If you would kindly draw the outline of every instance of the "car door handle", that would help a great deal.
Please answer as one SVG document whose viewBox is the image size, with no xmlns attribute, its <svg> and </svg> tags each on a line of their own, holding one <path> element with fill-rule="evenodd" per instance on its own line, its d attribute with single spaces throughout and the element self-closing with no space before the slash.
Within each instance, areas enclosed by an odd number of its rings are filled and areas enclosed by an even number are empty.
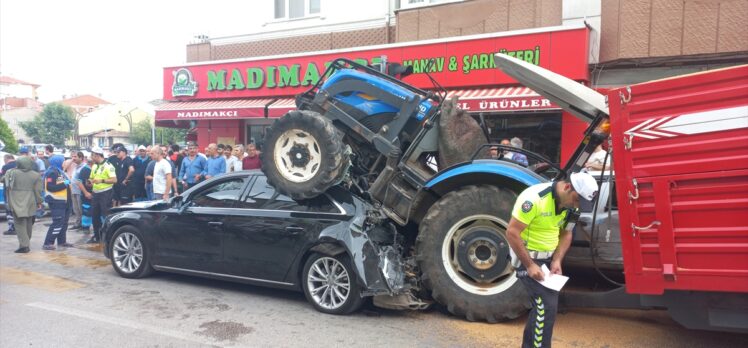
<svg viewBox="0 0 748 348">
<path fill-rule="evenodd" d="M 303 232 L 304 230 L 304 228 L 303 227 L 295 226 L 289 226 L 285 228 L 286 231 L 293 235 L 299 234 Z"/>
<path fill-rule="evenodd" d="M 219 221 L 212 221 L 208 222 L 208 225 L 212 227 L 221 227 L 223 224 L 223 222 Z"/>
</svg>

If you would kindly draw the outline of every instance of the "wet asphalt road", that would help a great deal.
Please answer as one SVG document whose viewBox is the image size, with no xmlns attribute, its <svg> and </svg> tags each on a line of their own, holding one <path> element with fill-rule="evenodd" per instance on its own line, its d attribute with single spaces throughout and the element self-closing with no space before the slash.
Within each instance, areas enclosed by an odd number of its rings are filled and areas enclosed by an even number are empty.
<svg viewBox="0 0 748 348">
<path fill-rule="evenodd" d="M 401 312 L 371 308 L 351 316 L 343 317 L 319 314 L 307 304 L 302 294 L 231 283 L 158 273 L 146 279 L 130 280 L 119 277 L 99 250 L 84 246 L 54 251 L 40 251 L 48 217 L 35 225 L 31 253 L 22 255 L 12 253 L 17 247 L 16 236 L 0 236 L 0 347 L 205 347 L 209 346 L 252 347 L 518 347 L 525 318 L 499 324 L 471 323 L 450 316 L 438 308 L 423 312 Z M 572 310 L 558 317 L 553 342 L 554 347 L 748 347 L 748 336 L 687 330 L 677 325 L 663 311 L 599 310 Z M 78 244 L 87 239 L 81 232 L 69 232 L 69 241 Z M 6 226 L 2 220 L 0 231 Z"/>
</svg>

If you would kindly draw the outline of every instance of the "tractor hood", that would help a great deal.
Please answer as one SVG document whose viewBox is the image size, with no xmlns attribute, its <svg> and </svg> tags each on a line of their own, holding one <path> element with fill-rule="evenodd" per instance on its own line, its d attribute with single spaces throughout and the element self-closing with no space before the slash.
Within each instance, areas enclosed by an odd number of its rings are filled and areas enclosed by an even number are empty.
<svg viewBox="0 0 748 348">
<path fill-rule="evenodd" d="M 495 63 L 502 71 L 522 84 L 532 89 L 585 122 L 589 123 L 600 113 L 609 115 L 605 96 L 577 82 L 543 68 L 498 52 L 495 56 Z"/>
</svg>

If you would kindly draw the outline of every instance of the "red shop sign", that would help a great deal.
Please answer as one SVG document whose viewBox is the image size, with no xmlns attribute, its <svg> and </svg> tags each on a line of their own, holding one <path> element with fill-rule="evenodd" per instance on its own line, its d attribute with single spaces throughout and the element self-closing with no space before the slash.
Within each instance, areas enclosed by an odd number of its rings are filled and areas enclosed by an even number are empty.
<svg viewBox="0 0 748 348">
<path fill-rule="evenodd" d="M 453 39 L 407 43 L 380 46 L 362 47 L 350 50 L 318 52 L 310 54 L 268 58 L 259 58 L 219 63 L 215 62 L 164 68 L 164 100 L 244 98 L 291 96 L 305 91 L 318 80 L 332 60 L 343 57 L 369 64 L 377 63 L 383 55 L 390 61 L 413 66 L 415 74 L 405 78 L 406 82 L 422 88 L 432 88 L 431 83 L 425 75 L 426 63 L 431 59 L 436 60 L 429 73 L 445 88 L 459 88 L 503 85 L 516 83 L 496 68 L 493 62 L 493 54 L 500 52 L 509 54 L 578 81 L 588 81 L 588 45 L 589 31 L 586 26 L 581 25 L 577 27 L 561 27 L 543 31 L 535 29 L 489 36 L 484 35 L 471 39 L 458 41 Z"/>
</svg>

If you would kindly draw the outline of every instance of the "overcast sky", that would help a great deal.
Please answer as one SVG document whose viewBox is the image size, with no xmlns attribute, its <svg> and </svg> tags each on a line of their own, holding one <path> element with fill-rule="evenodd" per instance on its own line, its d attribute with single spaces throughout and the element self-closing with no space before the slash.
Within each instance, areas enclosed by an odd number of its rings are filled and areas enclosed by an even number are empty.
<svg viewBox="0 0 748 348">
<path fill-rule="evenodd" d="M 186 46 L 198 33 L 216 37 L 251 33 L 253 28 L 246 15 L 252 8 L 252 2 L 265 0 L 240 1 L 220 0 L 148 0 L 113 1 L 79 0 L 1 0 L 0 5 L 0 74 L 40 85 L 39 91 L 40 101 L 47 102 L 60 100 L 63 95 L 82 94 L 98 95 L 111 102 L 125 101 L 143 102 L 162 98 L 162 67 L 184 63 Z"/>
</svg>

